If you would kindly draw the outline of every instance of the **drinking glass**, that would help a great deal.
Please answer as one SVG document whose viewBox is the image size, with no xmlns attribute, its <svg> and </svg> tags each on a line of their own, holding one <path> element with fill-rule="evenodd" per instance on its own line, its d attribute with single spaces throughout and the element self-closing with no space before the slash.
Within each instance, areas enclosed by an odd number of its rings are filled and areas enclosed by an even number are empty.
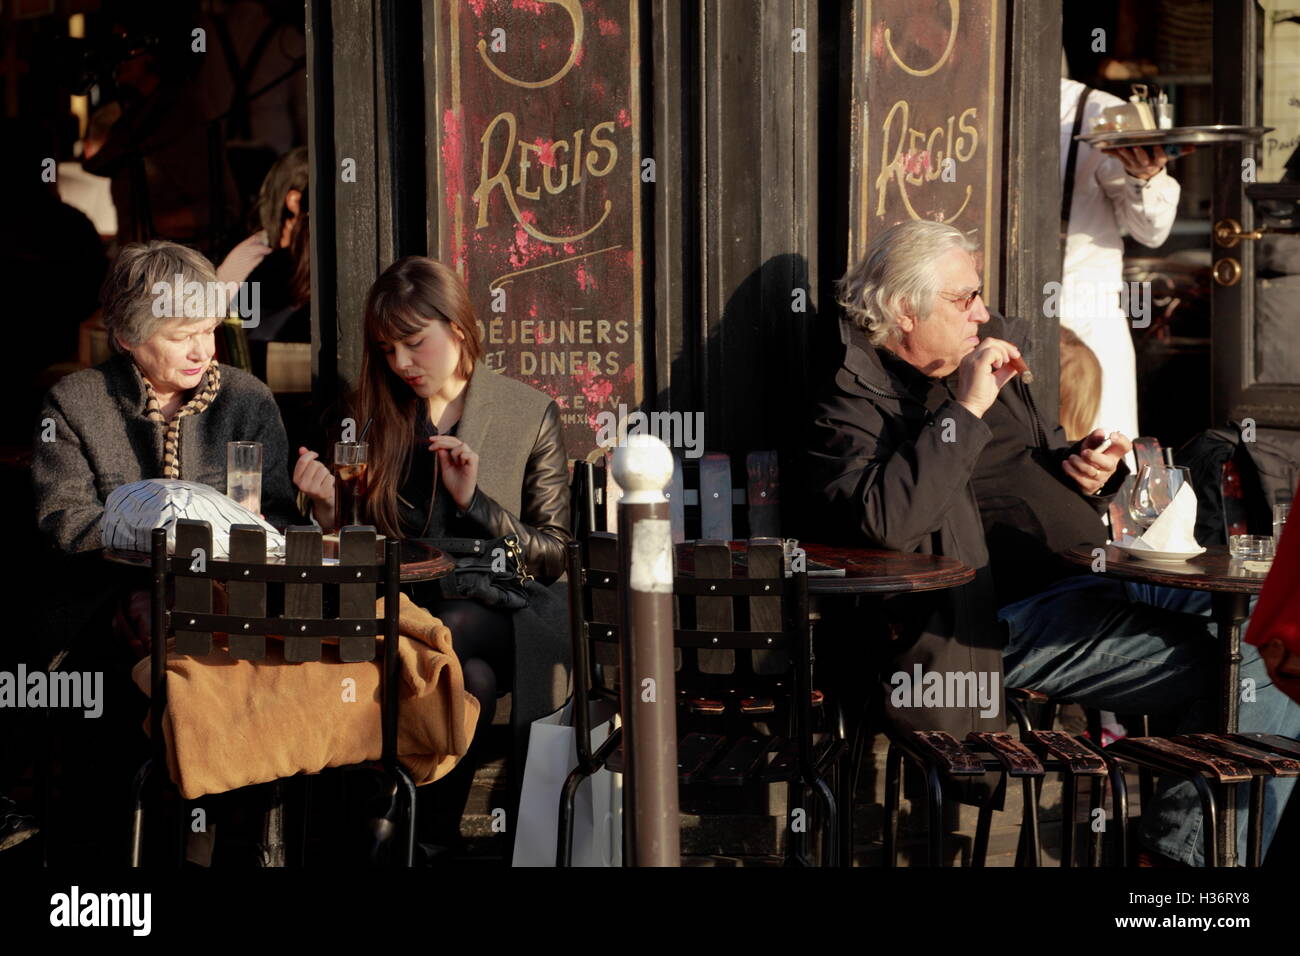
<svg viewBox="0 0 1300 956">
<path fill-rule="evenodd" d="M 1153 523 L 1170 500 L 1163 467 L 1144 465 L 1141 469 L 1134 487 L 1129 507 L 1129 514 L 1133 521 L 1145 531 Z"/>
<path fill-rule="evenodd" d="M 367 476 L 368 462 L 368 443 L 354 442 L 336 442 L 334 454 L 334 468 L 336 483 L 336 531 L 347 525 L 358 525 L 363 523 L 363 506 L 368 486 Z"/>
<path fill-rule="evenodd" d="M 1273 504 L 1273 517 L 1272 526 L 1275 543 L 1279 540 L 1282 533 L 1291 509 L 1292 502 L 1286 501 Z"/>
<path fill-rule="evenodd" d="M 227 478 L 226 493 L 228 497 L 255 514 L 260 514 L 263 451 L 261 443 L 252 441 L 233 441 L 227 443 Z"/>
</svg>

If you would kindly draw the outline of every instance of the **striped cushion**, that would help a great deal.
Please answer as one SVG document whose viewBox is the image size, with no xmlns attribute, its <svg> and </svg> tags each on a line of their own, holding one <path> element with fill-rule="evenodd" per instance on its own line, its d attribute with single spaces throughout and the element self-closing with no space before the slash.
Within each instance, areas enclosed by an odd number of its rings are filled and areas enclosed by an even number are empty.
<svg viewBox="0 0 1300 956">
<path fill-rule="evenodd" d="M 232 524 L 258 525 L 266 531 L 268 554 L 284 555 L 285 539 L 274 527 L 225 495 L 205 484 L 175 479 L 148 479 L 119 486 L 108 497 L 100 524 L 104 548 L 149 552 L 152 529 L 167 528 L 169 553 L 175 550 L 175 521 L 180 518 L 206 521 L 212 526 L 214 559 L 229 559 L 229 532 Z"/>
</svg>

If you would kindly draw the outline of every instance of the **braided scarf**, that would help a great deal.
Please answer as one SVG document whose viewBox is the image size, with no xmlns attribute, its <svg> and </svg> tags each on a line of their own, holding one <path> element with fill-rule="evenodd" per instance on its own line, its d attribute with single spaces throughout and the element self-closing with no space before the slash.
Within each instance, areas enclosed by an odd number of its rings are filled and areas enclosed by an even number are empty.
<svg viewBox="0 0 1300 956">
<path fill-rule="evenodd" d="M 145 414 L 153 423 L 167 428 L 164 435 L 163 478 L 180 479 L 180 446 L 179 437 L 181 420 L 187 416 L 200 414 L 207 409 L 215 398 L 220 388 L 220 375 L 218 363 L 212 360 L 192 399 L 180 409 L 169 422 L 164 415 L 156 393 L 148 379 L 136 368 L 142 382 L 146 398 Z"/>
</svg>

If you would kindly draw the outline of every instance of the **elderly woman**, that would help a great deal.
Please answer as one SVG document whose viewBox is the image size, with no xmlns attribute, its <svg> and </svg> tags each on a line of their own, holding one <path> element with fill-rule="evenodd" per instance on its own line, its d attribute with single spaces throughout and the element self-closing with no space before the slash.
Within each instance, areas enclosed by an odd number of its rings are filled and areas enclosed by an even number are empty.
<svg viewBox="0 0 1300 956">
<path fill-rule="evenodd" d="M 226 487 L 226 445 L 233 440 L 258 441 L 263 447 L 262 505 L 266 519 L 282 529 L 297 516 L 287 469 L 287 437 L 269 388 L 253 376 L 215 361 L 214 332 L 222 320 L 223 298 L 205 293 L 217 288 L 214 267 L 199 253 L 169 241 L 126 246 L 111 270 L 102 293 L 103 319 L 116 354 L 103 365 L 65 377 L 47 393 L 38 423 L 32 467 L 39 527 L 54 547 L 67 554 L 101 548 L 100 521 L 108 495 L 119 485 L 149 478 L 174 478 L 204 483 L 224 492 Z M 203 307 L 197 307 L 200 300 L 190 283 L 201 283 Z"/>
</svg>

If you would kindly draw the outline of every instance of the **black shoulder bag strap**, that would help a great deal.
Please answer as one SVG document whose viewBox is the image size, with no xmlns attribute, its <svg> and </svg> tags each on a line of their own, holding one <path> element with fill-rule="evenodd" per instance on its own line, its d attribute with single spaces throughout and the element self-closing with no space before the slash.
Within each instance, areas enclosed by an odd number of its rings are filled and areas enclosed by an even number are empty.
<svg viewBox="0 0 1300 956">
<path fill-rule="evenodd" d="M 1069 143 L 1067 160 L 1062 188 L 1062 203 L 1060 217 L 1060 233 L 1062 268 L 1062 280 L 1064 276 L 1064 259 L 1073 198 L 1079 141 L 1077 138 L 1080 134 L 1087 99 L 1094 88 L 1085 85 L 1080 95 L 1076 109 Z"/>
</svg>

